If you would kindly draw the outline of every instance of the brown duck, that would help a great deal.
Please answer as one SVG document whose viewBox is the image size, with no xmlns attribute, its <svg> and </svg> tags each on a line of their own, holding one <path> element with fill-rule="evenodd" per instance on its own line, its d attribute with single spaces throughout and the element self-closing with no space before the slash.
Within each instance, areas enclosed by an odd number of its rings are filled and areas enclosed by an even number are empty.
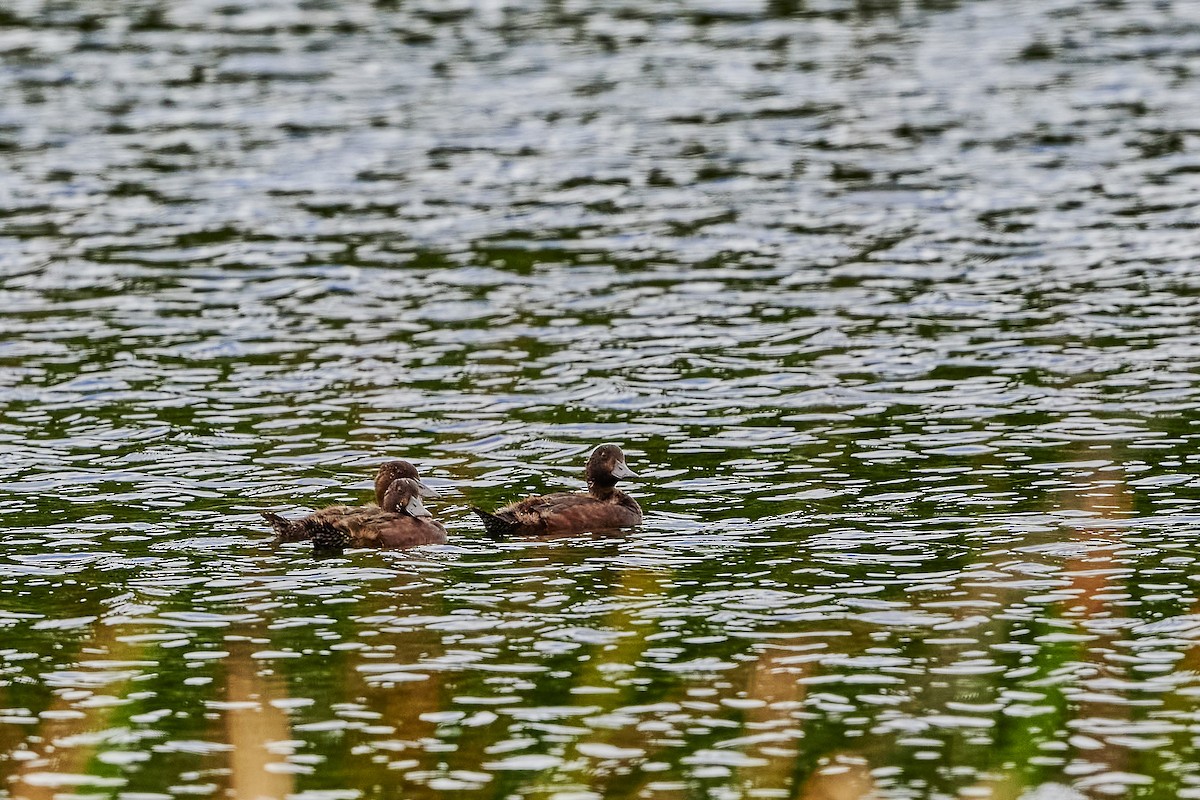
<svg viewBox="0 0 1200 800">
<path fill-rule="evenodd" d="M 377 547 L 402 547 L 446 541 L 444 528 L 433 520 L 420 502 L 420 496 L 436 497 L 437 493 L 421 480 L 415 467 L 407 461 L 397 460 L 380 465 L 374 482 L 377 506 L 334 506 L 323 509 L 301 519 L 289 520 L 271 512 L 260 512 L 276 531 L 276 543 L 313 540 L 317 542 L 336 539 L 344 533 L 349 537 L 349 542 L 336 546 Z M 397 515 L 409 520 L 419 520 L 421 524 L 397 521 Z M 411 503 L 413 491 L 417 499 L 412 511 L 406 509 Z"/>
<path fill-rule="evenodd" d="M 445 528 L 434 520 L 421 502 L 422 487 L 419 481 L 409 478 L 395 479 L 388 487 L 381 505 L 356 508 L 341 506 L 327 508 L 297 520 L 287 520 L 269 512 L 262 512 L 277 532 L 277 541 L 284 542 L 311 540 L 318 551 L 339 550 L 347 547 L 406 548 L 420 545 L 445 543 L 447 539 Z"/>
<path fill-rule="evenodd" d="M 594 450 L 588 460 L 586 470 L 588 493 L 559 493 L 530 498 L 507 505 L 490 513 L 478 508 L 472 509 L 483 521 L 487 534 L 494 536 L 559 534 L 630 527 L 642 524 L 642 512 L 636 500 L 614 487 L 619 479 L 637 476 L 626 464 L 622 450 L 616 444 L 603 444 Z"/>
</svg>

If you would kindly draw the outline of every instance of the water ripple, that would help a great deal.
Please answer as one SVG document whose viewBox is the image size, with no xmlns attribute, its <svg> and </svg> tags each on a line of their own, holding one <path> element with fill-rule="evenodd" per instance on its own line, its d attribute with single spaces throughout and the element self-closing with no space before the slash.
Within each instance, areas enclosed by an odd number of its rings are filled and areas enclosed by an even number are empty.
<svg viewBox="0 0 1200 800">
<path fill-rule="evenodd" d="M 0 9 L 0 152 L 0 501 L 8 535 L 0 566 L 0 758 L 14 794 L 118 792 L 128 799 L 227 793 L 318 799 L 496 793 L 556 797 L 1195 797 L 1200 791 L 1190 708 L 1196 693 L 1195 492 L 1196 326 L 1194 69 L 1198 18 L 1188 3 L 722 2 L 635 4 L 85 2 Z M 445 546 L 314 560 L 307 545 L 272 547 L 258 511 L 366 502 L 376 463 L 410 457 L 444 496 L 432 506 L 453 537 Z M 639 531 L 493 543 L 468 508 L 581 485 L 584 455 L 603 440 L 621 441 L 639 478 L 627 484 L 647 513 Z"/>
</svg>

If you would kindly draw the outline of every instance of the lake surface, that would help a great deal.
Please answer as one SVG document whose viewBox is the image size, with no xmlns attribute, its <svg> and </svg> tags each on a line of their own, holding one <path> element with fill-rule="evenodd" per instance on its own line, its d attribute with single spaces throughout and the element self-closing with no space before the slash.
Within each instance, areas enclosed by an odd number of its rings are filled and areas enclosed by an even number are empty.
<svg viewBox="0 0 1200 800">
<path fill-rule="evenodd" d="M 211 798 L 859 799 L 1051 800 L 1200 797 L 1200 471 L 1200 66 L 1200 3 L 1108 0 L 559 2 L 15 0 L 0 11 L 0 798 Z M 430 506 L 452 535 L 449 545 L 317 559 L 303 543 L 275 548 L 259 514 L 367 501 L 375 466 L 404 456 L 444 495 Z M 491 542 L 468 508 L 580 485 L 585 454 L 604 440 L 624 446 L 647 522 L 635 532 Z"/>
</svg>

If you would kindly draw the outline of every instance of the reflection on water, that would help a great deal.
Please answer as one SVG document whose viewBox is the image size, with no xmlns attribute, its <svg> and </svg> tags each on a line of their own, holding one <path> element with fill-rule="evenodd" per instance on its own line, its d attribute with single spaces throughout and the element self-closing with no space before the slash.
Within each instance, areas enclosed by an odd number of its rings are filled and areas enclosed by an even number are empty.
<svg viewBox="0 0 1200 800">
<path fill-rule="evenodd" d="M 1183 2 L 818 2 L 596 3 L 32 2 L 0 7 L 0 502 L 6 529 L 0 576 L 0 797 L 295 797 L 774 798 L 1200 798 L 1196 739 L 1200 622 L 1195 589 L 1197 324 L 1196 4 Z M 377 463 L 409 457 L 445 496 L 432 507 L 451 533 L 451 545 L 315 560 L 302 544 L 273 549 L 257 511 L 365 501 Z M 467 508 L 579 485 L 582 458 L 599 441 L 620 441 L 641 477 L 630 485 L 648 520 L 631 534 L 492 543 Z"/>
</svg>

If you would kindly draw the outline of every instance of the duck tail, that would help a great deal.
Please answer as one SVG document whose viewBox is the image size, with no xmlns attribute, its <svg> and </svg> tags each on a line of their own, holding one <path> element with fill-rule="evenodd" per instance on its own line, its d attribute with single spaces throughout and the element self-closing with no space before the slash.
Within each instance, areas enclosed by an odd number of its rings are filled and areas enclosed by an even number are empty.
<svg viewBox="0 0 1200 800">
<path fill-rule="evenodd" d="M 508 520 L 496 515 L 485 511 L 477 507 L 470 508 L 483 522 L 487 535 L 493 538 L 501 539 L 511 535 L 515 530 L 517 526 L 515 522 Z"/>
<path fill-rule="evenodd" d="M 306 535 L 302 526 L 279 515 L 268 511 L 261 511 L 260 515 L 267 521 L 276 532 L 275 543 L 301 541 L 310 537 Z"/>
</svg>

